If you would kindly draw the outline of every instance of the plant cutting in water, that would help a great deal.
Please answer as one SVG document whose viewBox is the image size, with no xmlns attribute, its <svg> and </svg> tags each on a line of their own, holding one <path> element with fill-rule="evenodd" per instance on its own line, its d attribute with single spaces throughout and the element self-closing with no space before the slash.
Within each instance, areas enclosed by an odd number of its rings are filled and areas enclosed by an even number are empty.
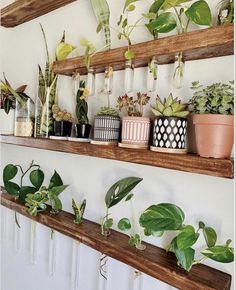
<svg viewBox="0 0 236 290">
<path fill-rule="evenodd" d="M 86 200 L 84 199 L 82 203 L 80 204 L 82 205 L 77 204 L 75 200 L 73 198 L 72 201 L 72 208 L 74 212 L 75 216 L 74 223 L 77 224 L 81 224 L 82 222 L 83 216 L 85 211 L 86 205 Z"/>
<path fill-rule="evenodd" d="M 149 103 L 150 98 L 147 94 L 138 92 L 137 94 L 137 98 L 135 99 L 132 98 L 134 97 L 130 97 L 126 94 L 118 97 L 118 104 L 117 106 L 120 111 L 123 109 L 127 112 L 128 116 L 136 116 L 140 117 L 143 116 L 143 107 Z"/>
<path fill-rule="evenodd" d="M 189 102 L 192 107 L 194 113 L 201 114 L 215 114 L 234 115 L 234 81 L 229 81 L 229 84 L 223 83 L 215 83 L 204 88 L 200 85 L 199 81 L 194 81 L 191 88 L 194 92 L 192 97 Z"/>
<path fill-rule="evenodd" d="M 178 265 L 187 271 L 190 271 L 193 265 L 201 263 L 208 258 L 223 263 L 229 263 L 234 261 L 234 249 L 230 247 L 231 240 L 229 240 L 223 245 L 216 244 L 217 240 L 217 235 L 214 229 L 205 225 L 203 222 L 199 222 L 197 230 L 191 225 L 185 225 L 184 223 L 185 215 L 181 208 L 173 204 L 167 203 L 160 203 L 162 204 L 153 205 L 147 208 L 141 215 L 139 221 L 140 225 L 144 228 L 145 235 L 162 236 L 167 231 L 176 231 L 177 235 L 173 239 L 167 249 L 167 251 L 172 251 L 175 255 L 178 261 Z M 204 233 L 203 234 L 207 247 L 201 250 L 202 257 L 195 259 L 195 250 L 193 247 L 199 239 L 200 233 Z"/>
<path fill-rule="evenodd" d="M 0 85 L 0 109 L 4 109 L 5 113 L 8 114 L 10 110 L 11 109 L 15 109 L 16 104 L 16 100 L 23 106 L 29 97 L 25 92 L 27 85 L 23 85 L 17 88 L 18 89 L 13 89 L 6 77 L 4 73 L 4 80 L 5 81 L 1 80 Z"/>
<path fill-rule="evenodd" d="M 113 223 L 113 219 L 108 216 L 110 216 L 109 209 L 111 208 L 126 198 L 126 200 L 130 199 L 128 197 L 135 186 L 142 181 L 142 178 L 134 177 L 128 177 L 120 180 L 113 184 L 107 192 L 105 198 L 106 209 L 106 213 L 104 217 L 101 220 L 101 230 L 102 234 L 106 236 L 109 235 L 110 228 L 112 227 Z"/>
<path fill-rule="evenodd" d="M 154 115 L 157 116 L 176 117 L 184 118 L 188 116 L 189 112 L 187 109 L 188 104 L 181 104 L 181 101 L 177 98 L 173 98 L 173 96 L 171 93 L 167 99 L 165 98 L 163 102 L 157 94 L 157 96 L 156 103 L 154 107 L 151 107 L 151 109 Z"/>
</svg>

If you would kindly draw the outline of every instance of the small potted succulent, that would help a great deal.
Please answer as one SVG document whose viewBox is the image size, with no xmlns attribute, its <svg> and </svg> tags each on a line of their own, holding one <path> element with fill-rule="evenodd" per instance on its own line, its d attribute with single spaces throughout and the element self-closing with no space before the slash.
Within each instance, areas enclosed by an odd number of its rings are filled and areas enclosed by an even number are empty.
<svg viewBox="0 0 236 290">
<path fill-rule="evenodd" d="M 94 122 L 94 134 L 93 139 L 91 142 L 92 144 L 103 145 L 116 145 L 118 142 L 120 135 L 120 118 L 118 113 L 116 109 L 115 109 L 110 106 L 109 93 L 108 96 L 108 102 L 107 106 L 101 108 L 100 110 L 95 117 Z"/>
<path fill-rule="evenodd" d="M 78 89 L 76 97 L 76 115 L 78 123 L 76 125 L 76 134 L 77 138 L 89 138 L 90 133 L 91 129 L 91 125 L 89 124 L 88 113 L 88 105 L 87 100 L 86 100 L 89 94 L 89 92 L 87 88 L 85 86 L 85 81 L 80 81 L 79 89 Z"/>
<path fill-rule="evenodd" d="M 192 88 L 194 91 L 193 96 L 190 100 L 190 105 L 192 105 L 193 117 L 193 123 L 195 127 L 195 133 L 197 152 L 201 157 L 226 158 L 230 158 L 234 141 L 234 91 L 233 82 L 225 83 L 217 83 L 207 86 L 204 89 L 197 81 L 192 83 Z"/>
<path fill-rule="evenodd" d="M 67 137 L 71 136 L 72 122 L 72 117 L 70 113 L 65 110 L 62 111 L 60 108 L 57 104 L 54 104 L 52 107 L 53 116 L 54 120 L 54 136 L 63 137 Z"/>
<path fill-rule="evenodd" d="M 171 93 L 168 98 L 163 101 L 157 95 L 156 103 L 155 107 L 150 108 L 155 116 L 154 121 L 152 141 L 152 145 L 150 149 L 153 151 L 161 152 L 174 153 L 187 153 L 186 144 L 186 138 L 187 120 L 186 118 L 190 112 L 186 109 L 188 104 L 182 104 L 178 98 L 173 98 Z"/>
<path fill-rule="evenodd" d="M 122 118 L 122 134 L 121 139 L 123 140 L 119 144 L 120 147 L 130 148 L 145 149 L 149 146 L 150 124 L 150 118 L 146 117 L 143 117 L 143 110 L 144 106 L 148 104 L 150 97 L 146 94 L 138 92 L 137 94 L 137 98 L 130 97 L 126 94 L 122 96 L 119 96 L 118 101 L 118 107 L 120 111 L 125 110 L 128 115 Z"/>
</svg>

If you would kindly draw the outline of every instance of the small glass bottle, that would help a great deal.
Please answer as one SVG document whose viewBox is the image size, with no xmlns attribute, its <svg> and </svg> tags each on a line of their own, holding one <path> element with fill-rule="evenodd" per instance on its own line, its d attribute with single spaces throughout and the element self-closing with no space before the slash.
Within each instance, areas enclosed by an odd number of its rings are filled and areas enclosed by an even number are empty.
<svg viewBox="0 0 236 290">
<path fill-rule="evenodd" d="M 178 89 L 182 88 L 183 81 L 184 69 L 184 63 L 183 54 L 184 53 L 180 52 L 175 55 L 174 71 L 173 74 L 173 79 L 172 83 L 174 87 L 174 88 Z"/>
<path fill-rule="evenodd" d="M 91 67 L 88 71 L 87 78 L 87 86 L 86 84 L 88 91 L 89 89 L 89 96 L 93 96 L 95 92 L 95 70 L 92 68 Z"/>
<path fill-rule="evenodd" d="M 105 68 L 104 85 L 103 92 L 107 94 L 111 94 L 112 93 L 113 85 L 113 68 L 112 66 L 108 66 Z"/>
<path fill-rule="evenodd" d="M 125 77 L 124 81 L 125 93 L 131 93 L 133 90 L 134 71 L 133 65 L 131 60 L 127 61 L 126 60 L 125 67 Z"/>
<path fill-rule="evenodd" d="M 147 81 L 147 90 L 150 92 L 155 92 L 157 89 L 157 81 L 158 69 L 158 65 L 156 60 L 154 56 L 149 62 L 148 64 Z"/>
<path fill-rule="evenodd" d="M 33 101 L 29 98 L 27 98 L 20 102 L 16 100 L 15 119 L 15 126 L 14 135 L 17 136 L 30 137 L 33 135 L 34 123 L 34 105 Z"/>
</svg>

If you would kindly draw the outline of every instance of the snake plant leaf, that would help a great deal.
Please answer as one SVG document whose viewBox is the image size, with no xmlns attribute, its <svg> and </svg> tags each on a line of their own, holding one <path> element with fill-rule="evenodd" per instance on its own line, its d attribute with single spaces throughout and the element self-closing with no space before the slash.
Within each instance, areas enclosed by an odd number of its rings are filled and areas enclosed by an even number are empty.
<svg viewBox="0 0 236 290">
<path fill-rule="evenodd" d="M 59 43 L 59 44 L 56 49 L 56 59 L 59 61 L 65 59 L 76 47 L 64 42 L 63 42 Z"/>
<path fill-rule="evenodd" d="M 118 223 L 117 227 L 122 231 L 126 231 L 130 230 L 132 226 L 131 225 L 130 220 L 127 218 L 122 218 Z"/>
<path fill-rule="evenodd" d="M 199 1 L 193 3 L 185 12 L 185 13 L 189 20 L 199 25 L 205 25 L 210 26 L 212 23 L 212 18 L 211 11 L 207 2 L 203 0 L 199 0 Z"/>
<path fill-rule="evenodd" d="M 39 190 L 43 183 L 44 179 L 44 174 L 42 170 L 38 169 L 31 171 L 30 175 L 29 177 L 31 182 L 37 190 Z"/>
<path fill-rule="evenodd" d="M 199 233 L 196 233 L 194 227 L 189 225 L 187 226 L 185 226 L 178 235 L 176 239 L 176 245 L 178 249 L 179 250 L 183 250 L 189 248 L 195 244 L 199 237 Z"/>
<path fill-rule="evenodd" d="M 128 195 L 135 186 L 142 181 L 142 178 L 136 177 L 128 177 L 120 180 L 111 186 L 111 187 L 108 191 L 105 197 L 105 202 L 107 207 L 110 208 L 118 203 L 124 198 Z"/>
<path fill-rule="evenodd" d="M 176 16 L 171 12 L 165 12 L 161 14 L 156 18 L 156 19 L 147 24 L 146 25 L 151 34 L 160 33 L 167 33 L 171 31 L 176 28 L 177 25 L 176 20 Z"/>
<path fill-rule="evenodd" d="M 159 231 L 178 230 L 182 228 L 182 225 L 185 217 L 183 211 L 177 206 L 173 204 L 166 203 L 162 203 L 157 205 L 153 205 L 148 208 L 142 213 L 140 217 L 139 222 L 142 227 L 152 231 Z"/>
<path fill-rule="evenodd" d="M 111 45 L 111 34 L 109 25 L 110 19 L 110 11 L 109 6 L 106 0 L 90 0 L 93 10 L 94 14 L 97 19 L 98 25 L 101 25 L 103 29 L 105 38 L 105 43 L 107 48 L 110 49 Z"/>
<path fill-rule="evenodd" d="M 215 261 L 223 263 L 230 263 L 234 261 L 234 249 L 230 247 L 227 245 L 218 245 L 204 249 L 201 253 L 205 256 Z"/>
<path fill-rule="evenodd" d="M 74 211 L 75 217 L 74 222 L 75 224 L 79 224 L 83 221 L 82 220 L 86 206 L 86 200 L 82 200 L 84 201 L 82 203 L 80 207 L 72 197 L 72 207 Z"/>
<path fill-rule="evenodd" d="M 7 99 L 4 101 L 4 110 L 7 115 L 9 113 L 11 108 L 12 108 L 13 104 L 13 102 L 11 100 Z"/>
</svg>

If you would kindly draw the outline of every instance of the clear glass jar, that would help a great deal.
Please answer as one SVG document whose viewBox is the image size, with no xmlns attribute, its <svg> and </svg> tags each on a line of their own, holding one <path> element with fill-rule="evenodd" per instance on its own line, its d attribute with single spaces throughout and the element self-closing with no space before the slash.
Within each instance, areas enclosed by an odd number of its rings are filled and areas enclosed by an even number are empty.
<svg viewBox="0 0 236 290">
<path fill-rule="evenodd" d="M 112 66 L 108 66 L 105 68 L 104 85 L 103 92 L 107 94 L 111 94 L 112 93 L 113 85 L 113 68 Z"/>
<path fill-rule="evenodd" d="M 176 54 L 175 57 L 174 67 L 173 78 L 172 85 L 173 83 L 174 88 L 178 89 L 182 88 L 183 80 L 184 71 L 184 67 L 185 63 L 183 58 L 183 54 L 184 53 L 180 52 Z"/>
<path fill-rule="evenodd" d="M 16 100 L 15 119 L 15 124 L 14 135 L 17 136 L 31 137 L 33 135 L 34 123 L 34 102 L 29 98 L 28 98 L 22 102 L 21 103 Z"/>
<path fill-rule="evenodd" d="M 88 71 L 87 78 L 87 85 L 86 83 L 87 88 L 89 91 L 89 96 L 93 96 L 95 92 L 95 70 L 92 68 L 91 67 Z"/>
<path fill-rule="evenodd" d="M 131 93 L 133 90 L 134 71 L 133 65 L 131 60 L 127 61 L 126 60 L 125 67 L 125 76 L 124 83 L 125 93 Z"/>
<path fill-rule="evenodd" d="M 147 90 L 150 92 L 155 92 L 157 89 L 157 81 L 158 69 L 158 65 L 156 60 L 154 56 L 149 62 L 148 64 L 147 81 Z"/>
</svg>

